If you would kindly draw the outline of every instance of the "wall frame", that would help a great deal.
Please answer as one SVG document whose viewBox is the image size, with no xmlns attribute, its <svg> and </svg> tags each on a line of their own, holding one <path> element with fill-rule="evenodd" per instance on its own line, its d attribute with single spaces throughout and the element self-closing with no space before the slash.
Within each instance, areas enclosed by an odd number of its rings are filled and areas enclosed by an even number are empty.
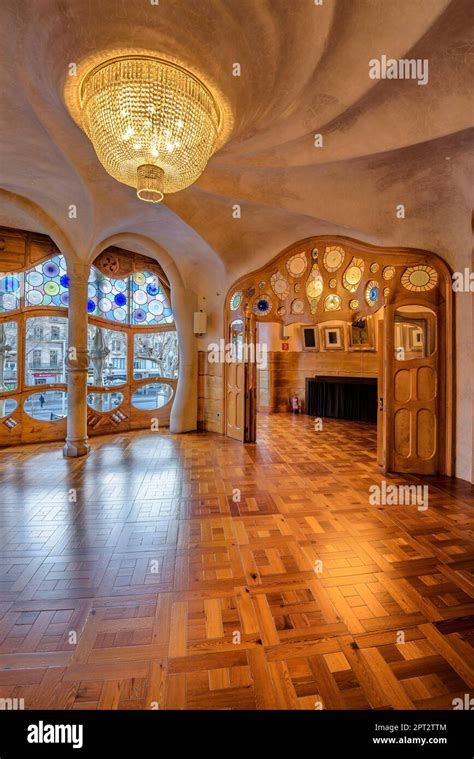
<svg viewBox="0 0 474 759">
<path fill-rule="evenodd" d="M 322 326 L 321 328 L 323 335 L 323 340 L 324 350 L 329 351 L 343 351 L 345 346 L 344 333 L 344 325 L 337 325 L 335 326 Z"/>
<path fill-rule="evenodd" d="M 361 317 L 348 324 L 348 351 L 376 351 L 374 323 L 372 314 L 367 316 Z"/>
</svg>

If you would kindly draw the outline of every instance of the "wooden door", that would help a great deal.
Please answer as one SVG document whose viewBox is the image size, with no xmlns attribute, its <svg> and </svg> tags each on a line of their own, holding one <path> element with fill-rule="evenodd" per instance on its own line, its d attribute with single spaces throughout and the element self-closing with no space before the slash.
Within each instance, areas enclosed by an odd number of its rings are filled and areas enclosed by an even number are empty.
<svg viewBox="0 0 474 759">
<path fill-rule="evenodd" d="M 245 412 L 244 435 L 244 442 L 256 442 L 257 400 L 257 384 L 256 325 L 254 315 L 251 313 L 246 315 L 245 320 L 245 342 L 246 350 L 244 351 L 245 373 Z"/>
<path fill-rule="evenodd" d="M 384 327 L 385 319 L 383 318 L 378 322 L 377 345 L 379 362 L 378 367 L 377 389 L 378 393 L 377 435 L 377 464 L 385 470 L 386 466 L 385 424 L 386 422 L 385 403 L 384 380 Z"/>
<path fill-rule="evenodd" d="M 236 319 L 229 325 L 228 342 L 230 349 L 230 360 L 226 365 L 226 432 L 227 436 L 244 442 L 245 426 L 245 366 L 243 353 L 244 323 L 242 319 Z"/>
<path fill-rule="evenodd" d="M 229 343 L 231 347 L 230 360 L 226 367 L 226 434 L 230 437 L 245 442 L 255 442 L 256 438 L 257 396 L 256 349 L 256 326 L 253 314 L 246 313 L 243 320 L 239 319 L 232 321 L 229 327 Z"/>
<path fill-rule="evenodd" d="M 416 304 L 395 305 L 390 303 L 385 310 L 383 350 L 384 348 L 384 417 L 383 421 L 386 471 L 422 474 L 430 475 L 438 473 L 439 453 L 439 329 L 436 314 L 426 307 Z"/>
</svg>

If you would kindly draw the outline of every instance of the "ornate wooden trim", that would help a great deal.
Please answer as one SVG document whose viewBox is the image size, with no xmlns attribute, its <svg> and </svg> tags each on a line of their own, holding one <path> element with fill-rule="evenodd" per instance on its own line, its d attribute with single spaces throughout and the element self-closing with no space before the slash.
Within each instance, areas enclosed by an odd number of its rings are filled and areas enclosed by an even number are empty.
<svg viewBox="0 0 474 759">
<path fill-rule="evenodd" d="M 149 271 L 157 275 L 169 298 L 170 284 L 161 266 L 155 260 L 143 255 L 122 249 L 115 246 L 110 246 L 99 254 L 92 264 L 103 273 L 108 276 L 119 278 L 123 278 L 131 275 L 136 272 Z"/>
</svg>

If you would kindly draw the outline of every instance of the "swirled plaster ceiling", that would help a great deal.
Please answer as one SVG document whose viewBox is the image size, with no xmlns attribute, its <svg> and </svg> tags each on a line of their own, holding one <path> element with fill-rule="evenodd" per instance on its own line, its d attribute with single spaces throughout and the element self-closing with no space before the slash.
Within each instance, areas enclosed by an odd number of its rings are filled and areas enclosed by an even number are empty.
<svg viewBox="0 0 474 759">
<path fill-rule="evenodd" d="M 161 0 L 157 6 L 150 0 L 3 0 L 0 11 L 1 107 L 0 188 L 28 199 L 50 217 L 84 257 L 107 236 L 123 232 L 145 234 L 162 245 L 176 262 L 188 286 L 202 293 L 225 288 L 238 276 L 265 263 L 287 245 L 312 234 L 340 234 L 383 245 L 419 246 L 438 252 L 454 265 L 469 264 L 472 201 L 469 188 L 469 152 L 472 147 L 472 100 L 469 95 L 473 82 L 472 0 L 323 0 L 322 7 L 311 0 Z M 109 177 L 96 158 L 90 142 L 68 113 L 62 96 L 69 66 L 102 51 L 139 47 L 179 61 L 224 93 L 234 116 L 228 141 L 213 157 L 197 184 L 167 198 L 161 206 L 142 203 L 130 189 Z M 395 58 L 429 58 L 429 84 L 421 87 L 416 81 L 370 80 L 369 60 L 383 55 Z M 20 212 L 4 196 L 0 205 L 0 224 L 47 232 L 39 215 Z M 406 219 L 396 219 L 395 206 L 402 202 L 406 207 Z M 68 205 L 77 205 L 78 219 L 68 219 Z M 314 133 L 323 134 L 323 148 L 314 147 Z M 241 219 L 233 219 L 233 204 L 241 204 Z M 240 63 L 241 77 L 233 76 L 233 64 Z"/>
</svg>

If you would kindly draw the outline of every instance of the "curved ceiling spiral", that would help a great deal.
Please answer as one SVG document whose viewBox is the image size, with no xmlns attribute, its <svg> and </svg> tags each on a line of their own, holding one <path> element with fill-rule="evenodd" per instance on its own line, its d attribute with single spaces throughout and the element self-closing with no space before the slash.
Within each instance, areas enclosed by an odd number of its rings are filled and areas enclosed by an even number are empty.
<svg viewBox="0 0 474 759">
<path fill-rule="evenodd" d="M 470 30 L 463 20 L 469 12 L 470 0 L 434 0 L 426 4 L 403 0 L 385 5 L 383 23 L 376 3 L 297 3 L 277 3 L 266 0 L 207 0 L 203 3 L 175 0 L 171 3 L 123 3 L 117 13 L 117 1 L 42 0 L 41 25 L 26 4 L 5 0 L 0 10 L 2 30 L 2 88 L 8 108 L 2 109 L 2 188 L 13 196 L 24 196 L 33 210 L 27 219 L 5 205 L 0 223 L 45 232 L 42 213 L 71 238 L 84 258 L 91 244 L 123 231 L 146 235 L 169 250 L 189 285 L 216 294 L 211 281 L 218 275 L 224 284 L 269 261 L 280 249 L 312 235 L 339 234 L 379 245 L 421 246 L 450 259 L 466 249 L 467 220 L 470 210 L 466 157 L 472 143 L 466 96 L 471 82 Z M 81 78 L 90 65 L 125 54 L 151 53 L 189 71 L 220 99 L 227 131 L 197 180 L 181 191 L 166 196 L 161 204 L 142 203 L 128 187 L 114 180 L 100 164 L 88 137 L 71 116 L 64 100 L 64 87 Z M 368 62 L 382 51 L 398 58 L 414 57 L 431 60 L 430 79 L 425 87 L 415 81 L 371 80 Z M 138 30 L 139 48 L 123 50 L 132 30 Z M 402 221 L 396 217 L 396 205 L 404 202 L 408 213 Z M 69 205 L 76 205 L 79 221 L 71 222 L 67 214 Z M 21 47 L 21 63 L 11 65 Z M 404 34 L 400 35 L 399 20 L 402 15 Z"/>
</svg>

